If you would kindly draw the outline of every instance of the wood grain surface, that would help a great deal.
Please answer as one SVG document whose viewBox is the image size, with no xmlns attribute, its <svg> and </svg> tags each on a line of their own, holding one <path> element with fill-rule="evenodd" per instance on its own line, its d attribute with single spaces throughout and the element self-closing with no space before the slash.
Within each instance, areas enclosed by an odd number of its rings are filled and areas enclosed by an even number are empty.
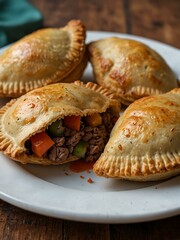
<svg viewBox="0 0 180 240">
<path fill-rule="evenodd" d="M 64 26 L 70 19 L 81 19 L 86 26 L 87 30 L 110 31 L 122 33 L 127 33 L 149 38 L 166 43 L 178 48 L 180 47 L 180 0 L 174 0 L 109 0 L 61 0 L 31 0 L 30 2 L 34 4 L 42 13 L 44 17 L 44 27 L 55 27 Z M 141 240 L 180 240 L 180 234 L 179 227 L 180 223 L 180 216 L 173 217 L 156 221 L 132 224 L 98 224 L 75 222 L 47 217 L 26 211 L 11 205 L 1 200 L 0 201 L 0 239 L 5 240 L 54 240 L 58 239 L 67 240 L 132 240 L 136 239 Z"/>
<path fill-rule="evenodd" d="M 70 19 L 81 19 L 88 30 L 109 31 L 132 34 L 154 39 L 174 46 L 180 48 L 180 7 L 180 1 L 176 0 L 144 0 L 146 1 L 138 0 L 88 0 L 67 0 L 61 1 L 55 0 L 51 1 L 45 0 L 31 0 L 32 3 L 40 9 L 44 17 L 44 25 L 50 27 L 56 27 L 65 25 Z"/>
</svg>

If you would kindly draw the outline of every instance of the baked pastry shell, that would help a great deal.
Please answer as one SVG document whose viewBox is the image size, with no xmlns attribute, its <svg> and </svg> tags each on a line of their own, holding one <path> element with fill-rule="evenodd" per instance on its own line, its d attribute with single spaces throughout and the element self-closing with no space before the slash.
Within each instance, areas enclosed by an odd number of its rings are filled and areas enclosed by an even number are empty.
<svg viewBox="0 0 180 240">
<path fill-rule="evenodd" d="M 79 20 L 70 20 L 65 27 L 59 28 L 46 28 L 40 29 L 24 37 L 6 49 L 0 57 L 0 97 L 18 97 L 36 88 L 59 82 L 72 82 L 78 79 L 80 79 L 87 64 L 86 47 L 85 41 L 86 37 L 86 30 L 84 24 Z"/>
<path fill-rule="evenodd" d="M 86 116 L 98 112 L 105 112 L 109 107 L 118 115 L 120 107 L 118 101 L 114 99 L 114 95 L 106 89 L 91 82 L 85 84 L 77 80 L 75 83 L 57 83 L 33 90 L 22 96 L 9 102 L 3 107 L 0 110 L 0 150 L 4 152 L 4 154 L 15 160 L 25 163 L 55 164 L 61 164 L 57 162 L 53 162 L 46 158 L 39 158 L 34 155 L 27 155 L 26 153 L 25 142 L 33 135 L 39 132 L 46 130 L 50 124 L 60 118 L 71 115 Z M 70 156 L 67 161 L 76 160 L 78 157 Z"/>
<path fill-rule="evenodd" d="M 94 172 L 99 176 L 124 179 L 138 181 L 152 181 L 165 179 L 180 174 L 180 89 L 175 89 L 167 93 L 155 96 L 146 97 L 136 101 L 130 105 L 116 123 L 112 130 L 110 138 L 102 154 L 93 167 Z"/>
<path fill-rule="evenodd" d="M 88 50 L 89 58 L 93 68 L 93 72 L 97 83 L 112 90 L 116 93 L 117 97 L 123 104 L 127 106 L 134 101 L 142 97 L 151 95 L 160 94 L 167 92 L 173 89 L 178 87 L 178 85 L 176 77 L 172 70 L 166 62 L 156 51 L 152 49 L 148 46 L 143 43 L 130 39 L 126 39 L 115 37 L 110 37 L 103 39 L 97 40 L 89 43 Z"/>
</svg>

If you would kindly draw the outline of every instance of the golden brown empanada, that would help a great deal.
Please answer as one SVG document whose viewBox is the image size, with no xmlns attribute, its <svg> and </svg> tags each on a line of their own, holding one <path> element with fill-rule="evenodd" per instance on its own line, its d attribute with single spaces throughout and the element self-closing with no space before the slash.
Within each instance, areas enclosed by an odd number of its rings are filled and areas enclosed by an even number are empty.
<svg viewBox="0 0 180 240">
<path fill-rule="evenodd" d="M 22 96 L 17 99 L 12 100 L 0 109 L 0 150 L 9 157 L 22 163 L 33 163 L 46 165 L 51 164 L 55 165 L 75 160 L 79 158 L 86 158 L 87 161 L 94 161 L 100 156 L 107 141 L 112 128 L 114 119 L 119 116 L 119 104 L 117 100 L 113 99 L 113 94 L 106 89 L 99 86 L 91 82 L 84 84 L 77 80 L 75 83 L 60 83 L 52 84 L 31 91 Z"/>
<path fill-rule="evenodd" d="M 116 123 L 111 133 L 110 139 L 105 148 L 103 153 L 94 166 L 94 171 L 97 175 L 106 177 L 119 178 L 138 181 L 146 181 L 159 180 L 180 174 L 180 88 L 171 91 L 165 94 L 153 96 L 145 97 L 136 101 L 130 105 Z"/>
<path fill-rule="evenodd" d="M 0 96 L 17 97 L 35 88 L 58 82 L 71 82 L 81 78 L 81 76 L 86 66 L 87 62 L 85 39 L 86 32 L 85 31 L 85 27 L 80 20 L 71 20 L 64 28 L 51 28 L 41 29 L 26 36 L 9 47 L 0 57 Z"/>
<path fill-rule="evenodd" d="M 128 105 L 134 101 L 142 97 L 156 94 L 160 94 L 171 90 L 178 87 L 176 78 L 174 74 L 170 68 L 164 60 L 159 54 L 149 47 L 142 43 L 134 40 L 117 38 L 118 37 L 111 37 L 92 42 L 89 44 L 88 49 L 96 81 L 103 86 L 111 89 L 117 93 L 117 97 L 120 99 L 123 104 Z"/>
</svg>

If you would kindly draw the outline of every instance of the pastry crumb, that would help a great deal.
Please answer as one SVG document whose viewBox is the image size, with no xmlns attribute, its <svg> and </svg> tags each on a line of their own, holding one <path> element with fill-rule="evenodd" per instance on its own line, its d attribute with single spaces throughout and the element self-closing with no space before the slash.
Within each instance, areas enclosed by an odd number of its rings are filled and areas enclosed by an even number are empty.
<svg viewBox="0 0 180 240">
<path fill-rule="evenodd" d="M 94 181 L 90 178 L 88 178 L 87 182 L 90 183 L 94 183 Z"/>
</svg>

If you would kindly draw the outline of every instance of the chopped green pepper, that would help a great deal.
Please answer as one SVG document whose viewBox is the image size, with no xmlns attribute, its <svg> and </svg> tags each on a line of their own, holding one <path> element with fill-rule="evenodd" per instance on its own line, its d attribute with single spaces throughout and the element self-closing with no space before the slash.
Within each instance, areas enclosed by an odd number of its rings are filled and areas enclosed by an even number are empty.
<svg viewBox="0 0 180 240">
<path fill-rule="evenodd" d="M 88 143 L 84 141 L 81 141 L 74 147 L 73 154 L 74 155 L 80 158 L 84 158 L 87 150 L 88 144 Z"/>
<path fill-rule="evenodd" d="M 61 119 L 57 120 L 51 124 L 48 128 L 48 133 L 53 137 L 59 137 L 63 135 L 65 127 L 64 128 L 63 123 Z"/>
</svg>

